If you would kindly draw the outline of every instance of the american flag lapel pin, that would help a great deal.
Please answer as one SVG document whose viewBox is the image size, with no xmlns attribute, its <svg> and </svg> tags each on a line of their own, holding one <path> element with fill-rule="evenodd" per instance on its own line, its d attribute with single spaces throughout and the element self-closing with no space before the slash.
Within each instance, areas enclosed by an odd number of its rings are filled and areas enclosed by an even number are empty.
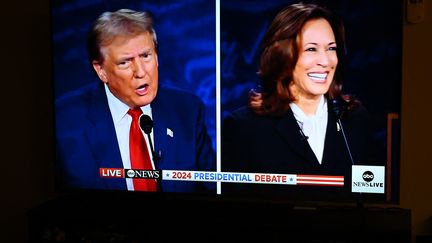
<svg viewBox="0 0 432 243">
<path fill-rule="evenodd" d="M 174 136 L 174 135 L 173 131 L 169 128 L 167 128 L 167 135 L 173 138 Z"/>
</svg>

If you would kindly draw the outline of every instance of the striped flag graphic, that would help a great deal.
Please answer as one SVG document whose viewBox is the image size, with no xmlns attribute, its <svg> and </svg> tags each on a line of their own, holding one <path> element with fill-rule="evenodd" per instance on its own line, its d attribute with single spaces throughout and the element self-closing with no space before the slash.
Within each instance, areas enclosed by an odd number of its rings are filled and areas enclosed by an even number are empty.
<svg viewBox="0 0 432 243">
<path fill-rule="evenodd" d="M 343 186 L 344 184 L 344 177 L 342 176 L 332 176 L 312 175 L 304 175 L 298 174 L 296 178 L 297 178 L 297 185 L 312 185 L 333 186 Z"/>
</svg>

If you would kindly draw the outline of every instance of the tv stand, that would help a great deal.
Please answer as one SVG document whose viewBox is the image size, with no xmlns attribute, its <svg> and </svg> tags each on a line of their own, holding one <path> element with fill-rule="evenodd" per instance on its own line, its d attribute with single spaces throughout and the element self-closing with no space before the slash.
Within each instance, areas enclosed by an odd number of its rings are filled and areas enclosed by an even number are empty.
<svg viewBox="0 0 432 243">
<path fill-rule="evenodd" d="M 29 220 L 30 242 L 95 242 L 145 242 L 149 241 L 226 242 L 236 241 L 241 242 L 253 241 L 272 242 L 369 242 L 390 242 L 394 243 L 411 242 L 410 210 L 400 208 L 343 206 L 339 205 L 309 206 L 296 206 L 279 203 L 248 202 L 192 199 L 185 197 L 167 197 L 166 195 L 126 194 L 94 193 L 63 196 L 49 201 L 29 211 L 28 216 Z"/>
</svg>

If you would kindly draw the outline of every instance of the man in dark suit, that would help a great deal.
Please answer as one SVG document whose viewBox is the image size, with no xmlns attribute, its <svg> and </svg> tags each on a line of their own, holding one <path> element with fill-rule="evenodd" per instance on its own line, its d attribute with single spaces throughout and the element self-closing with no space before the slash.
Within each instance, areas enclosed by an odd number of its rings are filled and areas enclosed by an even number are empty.
<svg viewBox="0 0 432 243">
<path fill-rule="evenodd" d="M 216 167 L 215 154 L 205 125 L 204 106 L 199 98 L 186 92 L 162 87 L 158 81 L 158 68 L 157 39 L 151 15 L 147 12 L 139 12 L 123 9 L 115 12 L 104 12 L 94 23 L 88 37 L 88 49 L 91 63 L 101 82 L 64 95 L 56 101 L 56 129 L 57 157 L 60 178 L 68 188 L 127 190 L 137 190 L 132 179 L 116 178 L 101 178 L 99 172 L 101 168 L 133 168 L 129 150 L 129 129 L 133 121 L 129 111 L 136 110 L 152 118 L 154 125 L 150 138 L 144 135 L 151 160 L 151 169 L 214 171 Z M 212 192 L 215 188 L 215 183 L 182 182 L 178 181 L 162 181 L 158 189 L 169 192 Z M 154 152 L 148 144 L 154 142 Z"/>
</svg>

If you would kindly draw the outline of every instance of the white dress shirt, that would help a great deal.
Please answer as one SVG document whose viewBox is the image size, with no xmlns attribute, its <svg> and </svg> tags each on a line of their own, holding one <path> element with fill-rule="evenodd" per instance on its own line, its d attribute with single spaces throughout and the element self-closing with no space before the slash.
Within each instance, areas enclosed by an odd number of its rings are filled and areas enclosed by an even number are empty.
<svg viewBox="0 0 432 243">
<path fill-rule="evenodd" d="M 308 137 L 307 141 L 312 149 L 320 164 L 322 163 L 323 152 L 328 118 L 328 113 L 327 102 L 324 96 L 322 96 L 318 105 L 315 115 L 307 116 L 297 105 L 292 102 L 290 106 L 299 125 L 302 132 Z"/>
<path fill-rule="evenodd" d="M 105 83 L 105 91 L 107 95 L 108 103 L 111 114 L 115 128 L 119 149 L 121 154 L 121 158 L 123 163 L 123 168 L 130 169 L 131 165 L 129 151 L 129 136 L 130 128 L 132 121 L 132 117 L 127 113 L 130 107 L 115 97 L 110 91 Z M 152 119 L 152 113 L 150 105 L 145 106 L 141 107 L 143 114 L 149 115 Z M 131 178 L 127 178 L 126 181 L 128 190 L 134 190 L 133 183 Z M 152 157 L 152 154 L 147 135 L 143 133 L 143 135 L 146 141 L 148 151 L 151 159 Z M 153 129 L 150 135 L 152 137 L 152 141 L 154 141 L 153 136 Z M 152 166 L 154 169 L 153 158 L 151 160 Z"/>
</svg>

